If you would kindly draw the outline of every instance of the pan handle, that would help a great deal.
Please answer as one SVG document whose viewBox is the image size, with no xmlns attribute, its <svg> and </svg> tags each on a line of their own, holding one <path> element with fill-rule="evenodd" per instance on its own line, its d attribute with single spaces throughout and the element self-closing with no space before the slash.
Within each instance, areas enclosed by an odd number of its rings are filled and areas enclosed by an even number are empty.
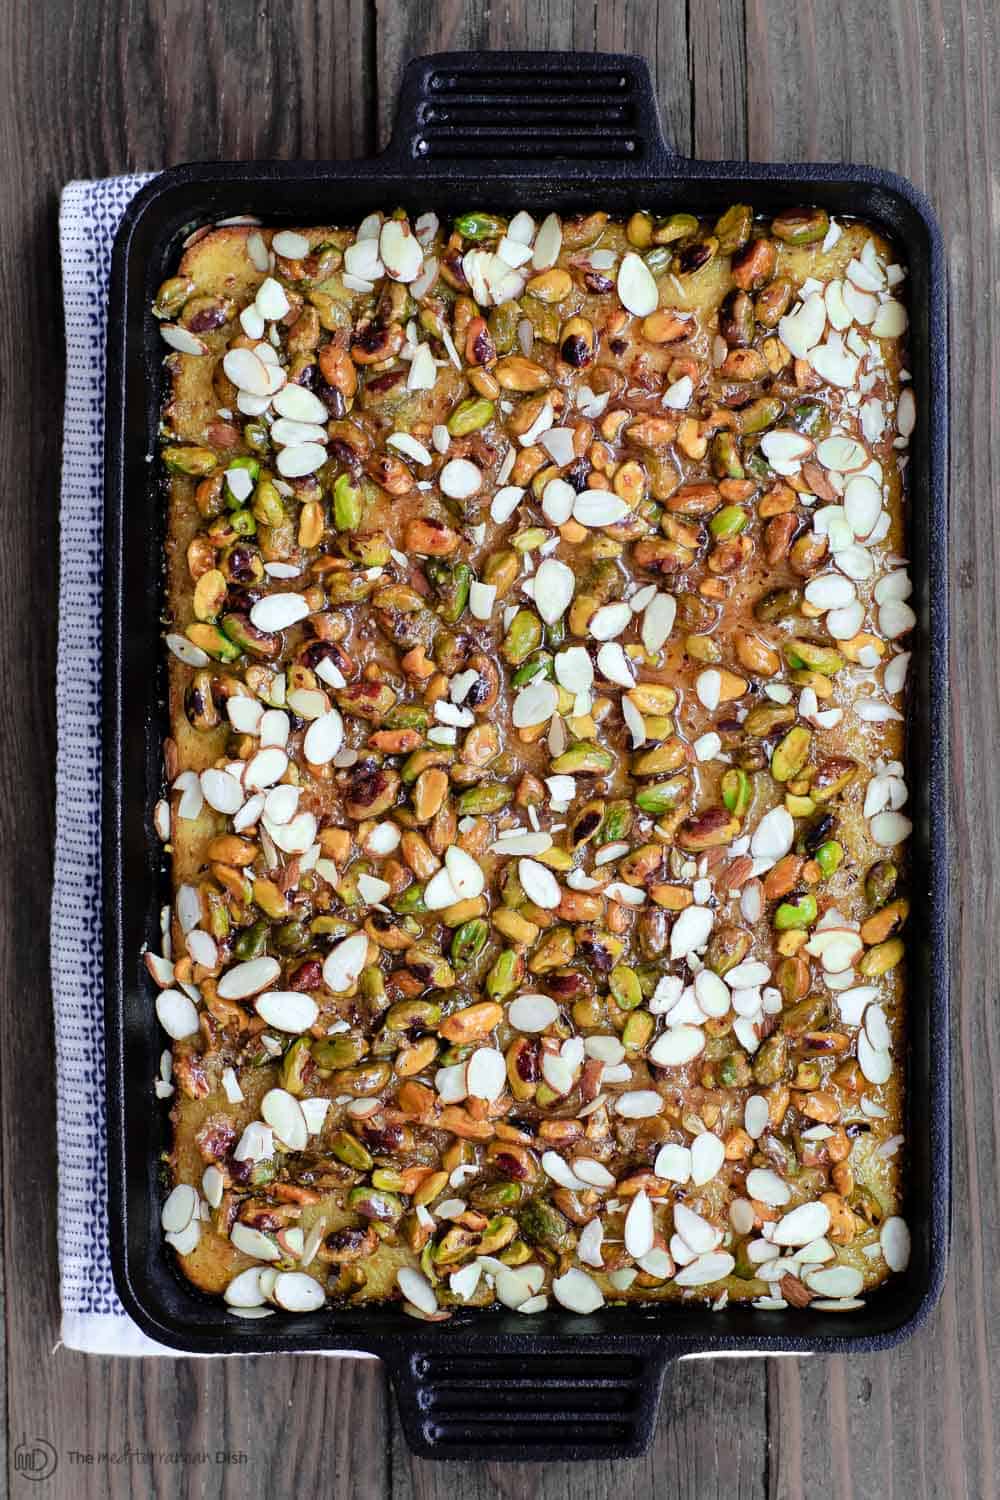
<svg viewBox="0 0 1000 1500">
<path fill-rule="evenodd" d="M 526 163 L 560 164 L 563 175 L 588 175 L 598 166 L 616 165 L 621 174 L 650 176 L 665 168 L 673 153 L 665 142 L 647 61 L 633 55 L 541 51 L 537 52 L 451 52 L 434 54 L 409 62 L 404 73 L 393 134 L 385 155 L 411 172 L 451 165 L 457 173 L 468 165 L 477 175 L 517 163 L 522 173 Z"/>
<path fill-rule="evenodd" d="M 634 1457 L 646 1452 L 655 1428 L 667 1353 L 645 1350 L 641 1353 L 590 1351 L 584 1342 L 564 1340 L 565 1347 L 540 1351 L 531 1335 L 526 1335 L 524 1353 L 413 1348 L 387 1359 L 404 1433 L 411 1451 L 422 1458 L 532 1461 Z"/>
</svg>

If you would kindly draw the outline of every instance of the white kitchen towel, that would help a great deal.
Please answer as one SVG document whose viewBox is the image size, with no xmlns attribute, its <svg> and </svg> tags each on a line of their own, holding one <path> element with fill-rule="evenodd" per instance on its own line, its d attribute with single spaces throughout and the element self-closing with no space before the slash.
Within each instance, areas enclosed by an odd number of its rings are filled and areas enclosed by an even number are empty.
<svg viewBox="0 0 1000 1500">
<path fill-rule="evenodd" d="M 75 1349 L 103 1353 L 171 1353 L 148 1339 L 126 1314 L 113 1287 L 108 1244 L 101 918 L 100 767 L 103 404 L 107 289 L 113 240 L 126 206 L 148 177 L 137 175 L 67 185 L 61 198 L 60 231 L 67 357 L 61 502 L 60 587 L 57 688 L 58 745 L 56 850 L 51 929 L 51 953 L 55 1023 L 59 1173 L 59 1245 L 63 1344 Z"/>
<path fill-rule="evenodd" d="M 102 964 L 100 808 L 101 802 L 101 685 L 104 380 L 108 284 L 113 239 L 128 203 L 153 173 L 69 183 L 61 196 L 60 233 L 67 358 L 61 498 L 60 584 L 57 683 L 58 748 L 55 869 L 51 921 L 51 959 L 55 1026 L 59 1176 L 58 1223 L 63 1344 L 78 1351 L 105 1354 L 177 1354 L 145 1336 L 121 1306 L 113 1285 L 108 1241 Z"/>
</svg>

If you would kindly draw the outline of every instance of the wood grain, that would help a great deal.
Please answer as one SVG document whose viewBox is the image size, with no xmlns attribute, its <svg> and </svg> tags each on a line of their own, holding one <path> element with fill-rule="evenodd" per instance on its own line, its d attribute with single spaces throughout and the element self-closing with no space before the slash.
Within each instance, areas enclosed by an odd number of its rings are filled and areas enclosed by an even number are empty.
<svg viewBox="0 0 1000 1500">
<path fill-rule="evenodd" d="M 388 1438 L 382 1374 L 376 1362 L 279 1357 L 224 1360 L 101 1360 L 64 1351 L 45 1361 L 52 1368 L 21 1410 L 21 1425 L 11 1424 L 12 1442 L 22 1435 L 47 1434 L 60 1453 L 60 1466 L 52 1483 L 60 1494 L 82 1497 L 198 1494 L 227 1500 L 246 1495 L 279 1495 L 316 1488 L 338 1500 L 367 1500 L 388 1493 Z"/>
<path fill-rule="evenodd" d="M 692 150 L 694 155 L 711 159 L 744 159 L 747 155 L 746 83 L 745 33 L 743 23 L 743 0 L 710 0 L 689 7 L 688 57 L 692 84 L 691 113 Z"/>
<path fill-rule="evenodd" d="M 992 1257 L 1000 1215 L 996 1162 L 1000 1153 L 1000 956 L 993 940 L 1000 865 L 1000 816 L 989 776 L 1000 728 L 996 586 L 1000 556 L 998 493 L 1000 205 L 991 174 L 1000 146 L 995 80 L 1000 70 L 1000 16 L 991 0 L 799 0 L 795 7 L 756 0 L 466 0 L 213 0 L 48 0 L 0 10 L 0 371 L 0 447 L 9 465 L 0 571 L 0 629 L 9 645 L 7 690 L 0 698 L 0 880 L 3 1005 L 0 1015 L 0 1218 L 5 1330 L 0 1362 L 9 1439 L 48 1434 L 65 1455 L 48 1493 L 69 1496 L 261 1495 L 310 1488 L 350 1497 L 539 1496 L 663 1495 L 902 1500 L 986 1499 L 998 1493 L 1000 1294 Z M 313 1359 L 115 1362 L 52 1351 L 57 1339 L 54 1088 L 46 941 L 53 818 L 56 555 L 62 352 L 56 224 L 57 192 L 65 180 L 188 159 L 358 155 L 386 141 L 405 60 L 428 50 L 479 46 L 639 51 L 650 59 L 668 137 L 678 149 L 712 157 L 853 159 L 893 166 L 926 187 L 940 211 L 950 256 L 953 367 L 952 544 L 954 639 L 956 1082 L 955 1268 L 931 1325 L 901 1350 L 871 1358 L 685 1363 L 670 1380 L 650 1457 L 621 1465 L 433 1465 L 409 1458 L 377 1364 Z M 70 1466 L 67 1452 L 123 1448 L 247 1453 L 247 1464 Z M 7 1465 L 14 1494 L 36 1490 Z"/>
<path fill-rule="evenodd" d="M 995 741 L 1000 714 L 997 673 L 983 668 L 997 650 L 996 589 L 999 535 L 994 506 L 982 504 L 997 482 L 995 447 L 1000 405 L 992 358 L 997 339 L 998 209 L 990 171 L 1000 140 L 1000 118 L 989 82 L 1000 60 L 997 11 L 988 3 L 862 6 L 832 7 L 810 3 L 780 9 L 752 0 L 747 9 L 749 149 L 754 157 L 861 160 L 891 165 L 927 189 L 940 214 L 950 261 L 952 364 L 952 584 L 954 653 L 951 673 L 955 811 L 953 902 L 956 1046 L 954 1261 L 942 1306 L 928 1329 L 897 1351 L 861 1360 L 808 1361 L 797 1376 L 781 1364 L 770 1376 L 770 1426 L 777 1442 L 770 1487 L 774 1496 L 995 1496 L 1000 1455 L 995 1409 L 1000 1293 L 991 1261 L 1000 1211 L 996 1170 L 998 1031 L 996 1007 L 982 998 L 995 995 L 1000 978 L 995 948 L 978 937 L 993 925 L 1000 838 L 995 795 L 984 809 L 982 780 L 975 769 Z"/>
</svg>

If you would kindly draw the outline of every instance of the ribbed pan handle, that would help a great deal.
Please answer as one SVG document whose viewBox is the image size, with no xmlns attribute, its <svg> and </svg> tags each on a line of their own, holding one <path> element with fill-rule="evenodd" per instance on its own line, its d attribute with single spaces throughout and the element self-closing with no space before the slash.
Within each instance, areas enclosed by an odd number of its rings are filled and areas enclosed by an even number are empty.
<svg viewBox="0 0 1000 1500">
<path fill-rule="evenodd" d="M 524 1354 L 507 1354 L 409 1350 L 389 1365 L 405 1437 L 413 1453 L 423 1458 L 527 1461 L 635 1457 L 647 1450 L 655 1428 L 665 1364 L 656 1354 L 596 1353 L 567 1342 L 565 1353 L 533 1352 L 528 1338 Z"/>
<path fill-rule="evenodd" d="M 387 153 L 419 171 L 422 164 L 439 174 L 451 163 L 458 170 L 465 165 L 539 161 L 578 165 L 582 172 L 596 164 L 619 163 L 623 174 L 633 170 L 649 175 L 664 165 L 671 152 L 665 142 L 646 60 L 631 55 L 542 52 L 439 53 L 409 62 L 403 77 L 394 133 Z"/>
</svg>

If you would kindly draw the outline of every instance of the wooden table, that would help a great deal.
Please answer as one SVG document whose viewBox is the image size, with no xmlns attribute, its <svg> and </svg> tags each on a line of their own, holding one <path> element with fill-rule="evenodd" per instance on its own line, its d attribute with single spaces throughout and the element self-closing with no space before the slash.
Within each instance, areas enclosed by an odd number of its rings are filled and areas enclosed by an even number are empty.
<svg viewBox="0 0 1000 1500">
<path fill-rule="evenodd" d="M 997 1493 L 1000 1291 L 996 1270 L 1000 1128 L 1000 946 L 996 939 L 1000 829 L 995 773 L 1000 714 L 996 604 L 1000 547 L 997 496 L 1000 197 L 990 167 L 1000 148 L 1000 14 L 992 0 L 693 0 L 468 0 L 118 0 L 118 4 L 45 0 L 0 10 L 0 137 L 5 181 L 0 197 L 0 452 L 5 457 L 0 603 L 7 657 L 0 758 L 4 1000 L 0 1022 L 0 1079 L 6 1404 L 12 1492 L 131 1495 L 542 1496 L 813 1497 L 991 1497 Z M 370 153 L 388 137 L 401 67 L 412 55 L 441 48 L 521 47 L 637 51 L 650 58 L 667 131 L 679 150 L 707 157 L 858 160 L 893 167 L 927 189 L 941 216 L 950 259 L 952 330 L 953 749 L 955 772 L 955 1232 L 951 1274 L 940 1308 L 923 1334 L 898 1351 L 867 1358 L 706 1361 L 681 1366 L 667 1386 L 656 1442 L 647 1458 L 617 1465 L 441 1466 L 410 1459 L 378 1363 L 282 1357 L 221 1362 L 91 1359 L 57 1349 L 54 1086 L 46 942 L 53 821 L 56 554 L 63 355 L 56 224 L 58 190 L 66 180 L 201 158 L 334 157 Z M 121 1451 L 124 1444 L 170 1452 L 233 1450 L 243 1461 L 197 1467 L 69 1464 L 68 1451 Z M 14 1444 L 39 1433 L 65 1455 L 53 1480 L 33 1485 L 14 1469 Z"/>
</svg>

